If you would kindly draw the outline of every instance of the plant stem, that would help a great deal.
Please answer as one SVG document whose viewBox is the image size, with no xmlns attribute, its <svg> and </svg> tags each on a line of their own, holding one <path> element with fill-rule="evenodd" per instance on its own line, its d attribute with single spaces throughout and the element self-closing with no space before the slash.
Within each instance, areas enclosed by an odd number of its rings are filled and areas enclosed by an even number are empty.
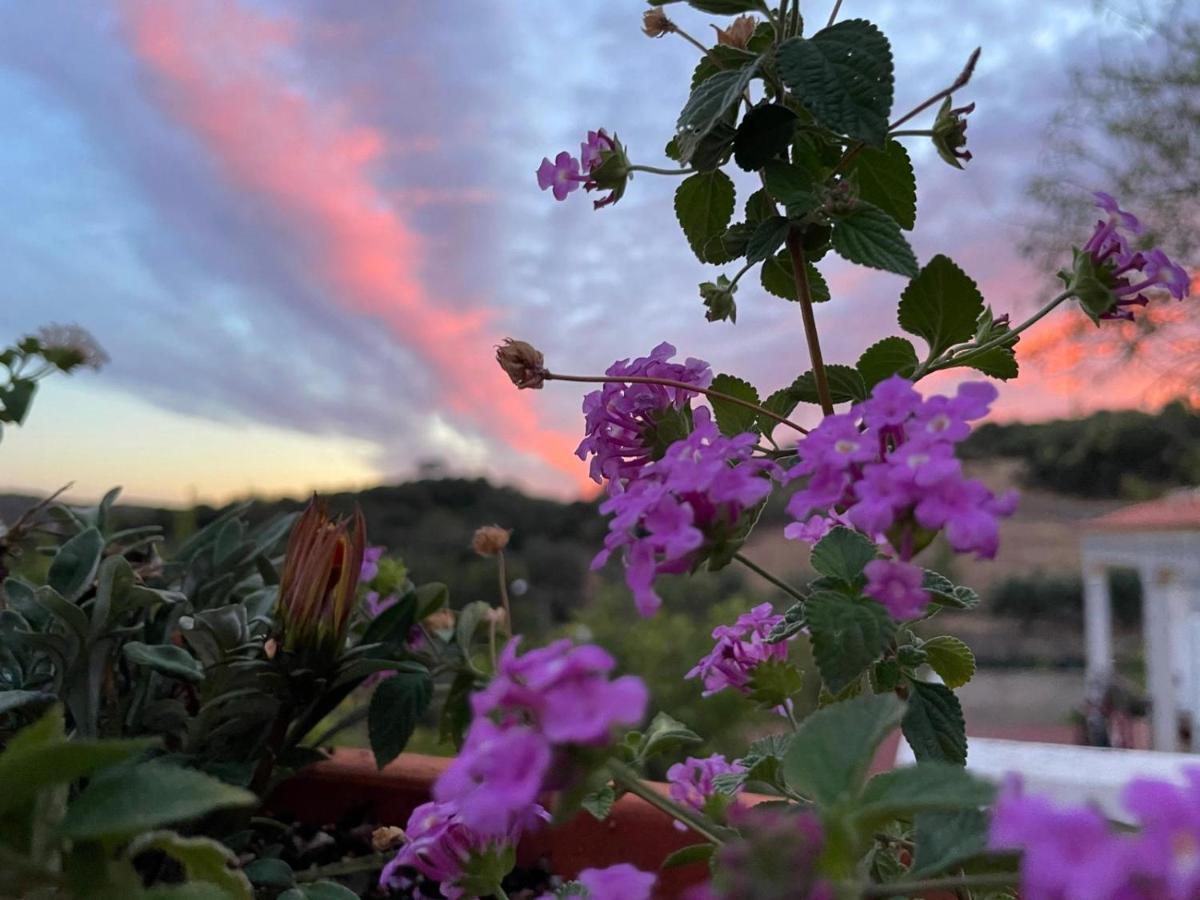
<svg viewBox="0 0 1200 900">
<path fill-rule="evenodd" d="M 513 626 L 507 580 L 506 562 L 503 550 L 497 552 L 499 592 L 502 605 L 506 619 L 507 630 L 510 636 L 513 634 Z"/>
<path fill-rule="evenodd" d="M 702 54 L 708 55 L 709 52 L 706 46 L 681 29 L 677 25 L 671 30 L 700 50 Z"/>
<path fill-rule="evenodd" d="M 942 890 L 953 890 L 957 888 L 988 887 L 1004 887 L 1015 886 L 1019 880 L 1014 873 L 985 873 L 983 874 L 956 876 L 908 881 L 897 881 L 886 884 L 872 884 L 863 886 L 861 896 L 865 898 L 880 898 L 908 896 Z"/>
<path fill-rule="evenodd" d="M 367 718 L 369 706 L 364 705 L 353 710 L 334 723 L 317 737 L 308 743 L 312 746 L 319 747 L 326 743 L 335 735 L 341 731 Z"/>
<path fill-rule="evenodd" d="M 940 101 L 968 83 L 972 75 L 982 49 L 977 47 L 972 53 L 963 69 L 951 85 L 939 92 L 920 104 L 898 119 L 889 126 L 890 132 L 934 104 Z"/>
<path fill-rule="evenodd" d="M 842 4 L 842 0 L 836 0 L 836 1 L 832 9 L 827 23 L 826 28 L 831 27 L 835 22 Z"/>
<path fill-rule="evenodd" d="M 733 558 L 772 584 L 798 601 L 802 601 L 806 599 L 804 595 L 788 584 L 739 552 L 734 554 Z"/>
<path fill-rule="evenodd" d="M 932 129 L 913 129 L 909 130 L 903 130 L 893 131 L 890 133 L 890 137 L 912 136 L 920 136 L 931 137 L 934 133 Z"/>
<path fill-rule="evenodd" d="M 500 887 L 500 885 L 496 885 L 496 891 L 493 896 L 498 900 L 508 900 L 508 894 L 504 893 L 504 888 Z"/>
<path fill-rule="evenodd" d="M 629 793 L 634 794 L 665 813 L 682 822 L 703 837 L 715 844 L 720 845 L 725 842 L 709 822 L 692 810 L 678 804 L 654 790 L 641 780 L 636 771 L 621 761 L 611 758 L 607 764 L 615 783 Z"/>
<path fill-rule="evenodd" d="M 693 174 L 698 170 L 691 168 L 672 169 L 638 164 L 632 164 L 628 167 L 628 171 L 641 171 L 653 174 L 672 176 L 679 176 Z"/>
<path fill-rule="evenodd" d="M 710 398 L 728 402 L 744 407 L 804 434 L 808 434 L 808 430 L 798 425 L 781 415 L 752 402 L 709 388 L 704 388 L 678 380 L 643 376 L 627 376 L 565 375 L 546 371 L 543 376 L 544 381 L 557 380 L 584 383 L 596 383 L 655 384 L 683 389 L 703 394 Z"/>
<path fill-rule="evenodd" d="M 296 882 L 303 883 L 316 881 L 331 877 L 355 874 L 381 868 L 390 860 L 394 853 L 390 852 L 383 852 L 364 857 L 341 861 L 296 872 L 294 876 Z"/>
<path fill-rule="evenodd" d="M 800 305 L 802 317 L 817 393 L 823 410 L 826 415 L 832 415 L 834 410 L 819 341 L 812 304 L 811 294 L 807 276 L 807 267 L 800 234 L 795 228 L 789 230 L 786 243 L 791 257 L 798 301 Z"/>
</svg>

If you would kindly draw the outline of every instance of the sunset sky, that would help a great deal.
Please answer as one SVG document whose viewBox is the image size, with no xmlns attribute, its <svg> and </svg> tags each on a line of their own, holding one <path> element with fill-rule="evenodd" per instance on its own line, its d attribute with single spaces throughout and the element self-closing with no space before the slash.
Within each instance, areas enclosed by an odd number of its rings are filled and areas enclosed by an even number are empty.
<svg viewBox="0 0 1200 900">
<path fill-rule="evenodd" d="M 697 54 L 682 40 L 644 38 L 635 0 L 302 0 L 141 0 L 99 3 L 8 1 L 0 4 L 0 114 L 3 118 L 0 340 L 11 340 L 47 322 L 79 322 L 94 333 L 113 359 L 105 371 L 46 381 L 25 428 L 6 431 L 0 447 L 0 489 L 48 490 L 72 479 L 83 497 L 120 482 L 132 497 L 173 502 L 365 485 L 407 477 L 423 459 L 565 497 L 584 487 L 585 466 L 571 455 L 580 433 L 580 385 L 517 393 L 493 364 L 490 348 L 510 333 L 543 348 L 553 369 L 599 372 L 619 357 L 643 354 L 662 339 L 772 391 L 808 368 L 798 310 L 747 282 L 739 294 L 738 325 L 705 323 L 696 285 L 721 271 L 696 263 L 675 223 L 670 198 L 678 180 L 639 174 L 618 206 L 595 213 L 580 193 L 561 204 L 538 191 L 533 174 L 542 156 L 577 147 L 583 131 L 603 126 L 619 135 L 635 161 L 659 166 Z M 946 251 L 972 275 L 996 309 L 1027 312 L 1055 286 L 1014 250 L 1029 222 L 1022 186 L 1038 160 L 1045 125 L 1061 101 L 1069 66 L 1099 55 L 1112 39 L 1141 40 L 1120 17 L 1080 0 L 985 0 L 963 5 L 845 0 L 843 17 L 870 17 L 891 37 L 896 60 L 898 108 L 907 108 L 949 82 L 976 44 L 985 49 L 974 82 L 957 100 L 978 102 L 968 131 L 975 158 L 963 173 L 947 167 L 920 141 L 910 143 L 922 191 L 913 245 L 921 259 Z M 828 360 L 845 363 L 891 329 L 902 278 L 847 266 L 830 258 L 821 265 L 836 299 L 817 310 Z M 1030 418 L 1080 411 L 1101 402 L 1033 374 L 1002 393 L 1002 416 Z M 673 6 L 672 15 L 696 36 L 710 35 L 705 16 Z M 1102 402 L 1136 403 L 1140 395 L 1131 388 Z"/>
</svg>

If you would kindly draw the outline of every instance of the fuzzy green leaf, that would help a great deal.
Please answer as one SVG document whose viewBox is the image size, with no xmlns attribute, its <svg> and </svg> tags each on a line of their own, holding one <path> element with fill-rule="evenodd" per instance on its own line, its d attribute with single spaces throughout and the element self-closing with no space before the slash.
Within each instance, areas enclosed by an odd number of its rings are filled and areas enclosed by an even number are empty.
<svg viewBox="0 0 1200 900">
<path fill-rule="evenodd" d="M 729 109 L 739 102 L 744 91 L 756 73 L 757 65 L 756 60 L 740 68 L 719 71 L 699 83 L 694 89 L 680 114 L 676 124 L 676 144 L 678 148 L 680 162 L 685 164 L 690 162 L 700 142 L 721 120 Z"/>
<path fill-rule="evenodd" d="M 149 645 L 139 641 L 131 641 L 122 646 L 122 652 L 126 660 L 132 664 L 145 667 L 164 675 L 194 684 L 201 682 L 204 678 L 204 669 L 200 662 L 182 647 L 170 644 Z"/>
<path fill-rule="evenodd" d="M 674 205 L 678 220 L 694 252 L 703 262 L 706 243 L 724 232 L 730 221 L 734 209 L 735 193 L 733 182 L 727 175 L 718 170 L 707 172 L 700 172 L 690 176 L 681 183 L 676 192 Z"/>
<path fill-rule="evenodd" d="M 924 338 L 929 345 L 931 357 L 936 357 L 950 346 L 971 340 L 975 334 L 978 320 L 984 309 L 984 300 L 974 281 L 948 257 L 938 254 L 926 264 L 904 290 L 899 306 L 898 322 L 906 332 Z"/>
<path fill-rule="evenodd" d="M 897 222 L 886 213 L 870 204 L 862 203 L 847 215 L 836 220 L 832 238 L 833 249 L 848 261 L 910 277 L 917 276 L 918 266 L 912 249 L 903 235 Z"/>
<path fill-rule="evenodd" d="M 432 698 L 433 684 L 428 671 L 414 672 L 401 671 L 379 683 L 372 694 L 368 711 L 368 730 L 371 747 L 378 767 L 382 768 L 403 751 Z"/>
<path fill-rule="evenodd" d="M 95 527 L 85 529 L 71 538 L 59 548 L 52 561 L 47 574 L 47 584 L 54 588 L 66 601 L 73 603 L 90 587 L 99 567 L 104 546 L 104 539 Z"/>
<path fill-rule="evenodd" d="M 838 580 L 850 588 L 860 583 L 864 567 L 878 555 L 877 547 L 868 537 L 848 528 L 839 526 L 834 528 L 812 548 L 811 565 L 821 574 Z"/>
<path fill-rule="evenodd" d="M 783 250 L 765 261 L 761 269 L 760 280 L 763 289 L 774 296 L 793 302 L 797 302 L 797 294 L 791 257 L 787 250 Z M 806 262 L 809 290 L 812 302 L 821 303 L 830 300 L 830 290 L 820 271 L 810 262 Z"/>
<path fill-rule="evenodd" d="M 896 374 L 907 377 L 911 375 L 919 363 L 915 349 L 911 342 L 901 337 L 887 337 L 869 347 L 860 357 L 856 365 L 868 391 L 880 382 Z"/>
<path fill-rule="evenodd" d="M 895 623 L 880 603 L 864 598 L 852 598 L 830 591 L 818 591 L 808 599 L 805 610 L 814 657 L 823 680 L 832 694 L 838 694 L 858 679 L 884 652 L 895 631 Z"/>
<path fill-rule="evenodd" d="M 885 772 L 872 779 L 864 788 L 857 816 L 860 822 L 869 827 L 876 827 L 898 817 L 906 817 L 918 812 L 976 810 L 991 803 L 995 795 L 995 788 L 993 784 L 969 773 L 961 767 L 938 762 L 922 762 L 917 765 Z"/>
<path fill-rule="evenodd" d="M 746 245 L 746 262 L 750 264 L 762 261 L 775 254 L 786 238 L 790 226 L 788 220 L 781 216 L 773 216 L 758 223 L 748 241 Z"/>
<path fill-rule="evenodd" d="M 867 391 L 862 378 L 855 368 L 839 364 L 825 365 L 826 377 L 833 403 L 856 402 L 866 398 Z M 800 403 L 820 404 L 820 399 L 816 387 L 815 376 L 809 371 L 799 376 L 789 388 Z"/>
<path fill-rule="evenodd" d="M 903 732 L 918 761 L 933 761 L 965 765 L 967 757 L 967 742 L 964 719 L 960 702 L 952 690 L 944 685 L 911 680 L 910 693 L 902 724 Z"/>
<path fill-rule="evenodd" d="M 915 226 L 917 199 L 916 181 L 911 161 L 905 148 L 896 140 L 889 140 L 883 149 L 867 147 L 862 150 L 849 168 L 849 174 L 857 183 L 861 199 L 879 208 L 889 215 L 905 230 L 910 230 Z"/>
<path fill-rule="evenodd" d="M 738 166 L 747 171 L 755 171 L 763 167 L 768 161 L 777 157 L 788 148 L 791 143 L 798 117 L 793 111 L 782 105 L 769 104 L 756 107 L 747 113 L 738 127 L 734 141 L 734 159 Z"/>
<path fill-rule="evenodd" d="M 758 415 L 755 411 L 723 399 L 709 396 L 709 401 L 712 407 L 717 424 L 722 434 L 731 436 L 745 432 L 758 432 Z M 719 374 L 711 381 L 710 388 L 751 403 L 759 404 L 758 391 L 748 382 L 728 374 Z"/>
<path fill-rule="evenodd" d="M 948 688 L 958 688 L 970 681 L 976 671 L 976 662 L 974 654 L 964 642 L 952 636 L 944 635 L 931 638 L 921 645 L 921 649 L 925 652 L 928 665 L 937 673 Z"/>
</svg>

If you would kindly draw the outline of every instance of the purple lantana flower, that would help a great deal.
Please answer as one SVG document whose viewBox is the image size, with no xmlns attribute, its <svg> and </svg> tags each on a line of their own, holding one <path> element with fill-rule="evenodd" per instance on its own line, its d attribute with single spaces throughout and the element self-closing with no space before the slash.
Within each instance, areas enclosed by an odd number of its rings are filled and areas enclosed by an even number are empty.
<svg viewBox="0 0 1200 900">
<path fill-rule="evenodd" d="M 370 582 L 378 575 L 379 569 L 379 563 L 386 549 L 384 546 L 372 546 L 365 548 L 361 565 L 359 581 L 364 584 Z"/>
<path fill-rule="evenodd" d="M 789 650 L 787 642 L 769 643 L 767 639 L 773 628 L 785 618 L 772 613 L 770 604 L 762 604 L 739 617 L 732 626 L 718 626 L 712 633 L 715 644 L 712 650 L 689 671 L 685 678 L 700 678 L 704 686 L 704 696 L 709 696 L 727 688 L 749 694 L 755 669 L 769 660 L 787 661 Z"/>
<path fill-rule="evenodd" d="M 653 586 L 657 575 L 685 573 L 712 548 L 734 539 L 747 511 L 765 499 L 770 492 L 773 478 L 782 474 L 773 462 L 751 457 L 756 438 L 748 432 L 731 437 L 721 436 L 708 410 L 700 407 L 693 413 L 694 431 L 670 446 L 662 458 L 644 465 L 637 477 L 599 507 L 602 513 L 612 515 L 604 549 L 594 558 L 592 569 L 601 568 L 615 551 L 623 551 L 626 579 L 642 616 L 652 615 L 662 603 Z"/>
<path fill-rule="evenodd" d="M 542 191 L 550 189 L 556 200 L 563 201 L 570 193 L 579 188 L 583 180 L 580 176 L 579 161 L 566 151 L 561 151 L 552 163 L 549 158 L 544 158 L 536 173 L 539 187 Z"/>
<path fill-rule="evenodd" d="M 672 413 L 684 417 L 695 391 L 656 384 L 606 383 L 602 389 L 588 393 L 584 399 L 585 435 L 576 452 L 581 459 L 590 459 L 590 476 L 598 483 L 608 483 L 610 493 L 619 493 L 627 480 L 636 476 L 654 456 L 653 436 L 663 416 Z M 619 360 L 606 370 L 607 376 L 648 377 L 675 381 L 706 389 L 714 377 L 707 361 L 691 358 L 681 363 L 671 361 L 677 351 L 671 344 L 664 342 L 655 347 L 647 357 Z"/>
<path fill-rule="evenodd" d="M 558 898 L 586 898 L 590 900 L 650 900 L 656 879 L 654 874 L 640 870 L 629 864 L 622 863 L 604 868 L 586 869 L 580 872 L 573 885 L 567 887 L 565 893 L 553 894 L 543 894 L 539 900 L 554 900 Z"/>
<path fill-rule="evenodd" d="M 707 815 L 721 815 L 733 795 L 741 791 L 741 785 L 736 786 L 731 793 L 718 793 L 714 780 L 718 775 L 743 773 L 745 769 L 739 761 L 729 762 L 721 753 L 703 758 L 688 757 L 684 762 L 672 765 L 667 772 L 670 797 L 678 803 L 692 808 Z M 686 831 L 687 825 L 676 820 L 675 828 Z M 713 810 L 714 803 L 718 808 Z"/>
<path fill-rule="evenodd" d="M 593 203 L 595 209 L 616 203 L 623 194 L 631 171 L 624 148 L 618 140 L 601 129 L 587 132 L 586 140 L 580 144 L 580 156 L 577 160 L 567 151 L 560 152 L 552 163 L 549 158 L 544 158 L 536 173 L 539 187 L 543 190 L 551 189 L 557 201 L 565 200 L 567 195 L 582 185 L 586 191 L 607 190 L 609 194 Z"/>
<path fill-rule="evenodd" d="M 786 510 L 797 520 L 785 528 L 785 537 L 815 542 L 834 524 L 847 524 L 872 538 L 895 558 L 869 564 L 866 592 L 882 602 L 897 619 L 918 616 L 929 599 L 921 587 L 920 570 L 908 562 L 940 530 L 955 550 L 991 559 L 998 549 L 1000 519 L 1015 511 L 1016 492 L 997 497 L 979 481 L 966 477 L 953 448 L 970 434 L 970 422 L 986 415 L 998 392 L 992 385 L 980 381 L 960 384 L 955 395 L 923 398 L 908 380 L 896 375 L 876 385 L 870 397 L 844 414 L 828 416 L 796 446 L 799 461 L 788 474 L 805 482 L 791 497 Z"/>
<path fill-rule="evenodd" d="M 1096 204 L 1108 217 L 1097 222 L 1092 235 L 1082 249 L 1076 252 L 1074 271 L 1059 273 L 1066 284 L 1074 290 L 1084 309 L 1095 319 L 1134 319 L 1133 308 L 1149 303 L 1147 291 L 1157 288 L 1180 300 L 1190 293 L 1191 280 L 1186 270 L 1174 262 L 1159 248 L 1140 251 L 1133 248 L 1129 237 L 1141 234 L 1142 227 L 1136 216 L 1122 209 L 1110 194 L 1095 192 Z"/>
</svg>

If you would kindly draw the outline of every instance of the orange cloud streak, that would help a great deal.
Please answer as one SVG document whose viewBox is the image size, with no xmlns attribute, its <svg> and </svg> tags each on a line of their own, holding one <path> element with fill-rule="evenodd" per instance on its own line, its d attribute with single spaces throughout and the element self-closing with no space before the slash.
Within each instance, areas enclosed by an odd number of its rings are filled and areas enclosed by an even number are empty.
<svg viewBox="0 0 1200 900">
<path fill-rule="evenodd" d="M 235 0 L 129 0 L 124 5 L 133 50 L 161 84 L 172 113 L 196 134 L 234 184 L 266 199 L 288 224 L 298 229 L 320 277 L 330 287 L 337 302 L 354 312 L 377 316 L 390 324 L 394 334 L 432 367 L 445 387 L 444 403 L 523 453 L 533 454 L 568 476 L 577 488 L 590 484 L 573 453 L 576 441 L 566 434 L 540 426 L 528 396 L 518 394 L 492 360 L 492 346 L 498 337 L 487 310 L 458 310 L 441 306 L 425 291 L 418 274 L 423 255 L 422 241 L 371 180 L 368 167 L 388 149 L 388 138 L 377 130 L 348 125 L 340 110 L 313 100 L 282 79 L 272 57 L 292 42 L 292 23 L 246 10 Z"/>
</svg>

